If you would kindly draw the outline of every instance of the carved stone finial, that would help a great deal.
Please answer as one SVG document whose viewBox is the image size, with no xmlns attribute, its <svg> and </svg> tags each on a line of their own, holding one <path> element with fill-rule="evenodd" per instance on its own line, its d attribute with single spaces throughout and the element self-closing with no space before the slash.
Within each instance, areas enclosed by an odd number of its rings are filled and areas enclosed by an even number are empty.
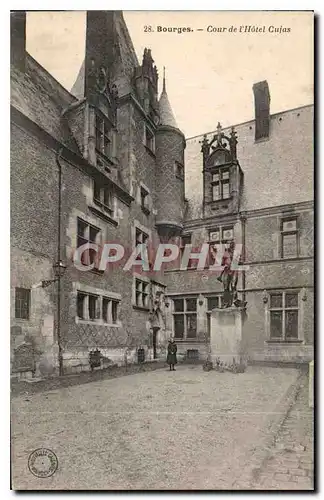
<svg viewBox="0 0 324 500">
<path fill-rule="evenodd" d="M 222 131 L 222 127 L 220 123 L 221 122 L 218 122 L 217 127 L 216 139 L 217 141 L 217 146 L 222 146 L 222 139 L 224 135 L 224 133 Z"/>
<path fill-rule="evenodd" d="M 154 65 L 153 70 L 153 81 L 155 85 L 156 86 L 157 86 L 158 78 L 158 71 L 156 65 Z"/>
</svg>

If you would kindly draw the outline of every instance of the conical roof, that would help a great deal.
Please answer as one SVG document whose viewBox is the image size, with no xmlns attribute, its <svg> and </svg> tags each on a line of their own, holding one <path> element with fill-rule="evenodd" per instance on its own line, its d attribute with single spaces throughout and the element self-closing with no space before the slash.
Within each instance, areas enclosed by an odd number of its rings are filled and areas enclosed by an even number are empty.
<svg viewBox="0 0 324 500">
<path fill-rule="evenodd" d="M 163 89 L 160 98 L 159 102 L 160 120 L 160 125 L 164 125 L 171 126 L 175 128 L 178 128 L 178 126 L 172 110 L 166 90 L 165 79 L 165 69 L 164 67 L 163 84 Z"/>
</svg>

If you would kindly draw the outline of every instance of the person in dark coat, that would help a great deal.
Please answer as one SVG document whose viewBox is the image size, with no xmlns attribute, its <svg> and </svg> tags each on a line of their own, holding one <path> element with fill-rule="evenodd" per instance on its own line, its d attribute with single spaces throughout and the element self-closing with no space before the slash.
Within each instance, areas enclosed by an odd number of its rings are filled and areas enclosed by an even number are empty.
<svg viewBox="0 0 324 500">
<path fill-rule="evenodd" d="M 171 370 L 175 371 L 175 364 L 177 364 L 177 359 L 176 355 L 177 351 L 177 346 L 174 340 L 170 338 L 167 350 L 167 363 L 168 363 L 170 367 L 170 372 Z"/>
</svg>

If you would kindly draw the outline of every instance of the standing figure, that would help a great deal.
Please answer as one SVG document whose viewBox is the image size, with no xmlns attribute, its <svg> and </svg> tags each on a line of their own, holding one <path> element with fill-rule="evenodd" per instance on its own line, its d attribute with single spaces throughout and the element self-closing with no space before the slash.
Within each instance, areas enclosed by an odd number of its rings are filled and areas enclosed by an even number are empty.
<svg viewBox="0 0 324 500">
<path fill-rule="evenodd" d="M 226 308 L 232 306 L 234 297 L 236 299 L 236 291 L 238 279 L 238 271 L 231 268 L 234 255 L 235 246 L 235 242 L 232 240 L 229 245 L 224 254 L 222 258 L 222 262 L 223 270 L 221 274 L 217 279 L 223 284 L 224 289 L 224 293 L 223 300 L 224 300 L 223 307 Z"/>
<path fill-rule="evenodd" d="M 175 371 L 175 364 L 177 364 L 177 359 L 176 355 L 177 351 L 177 346 L 174 340 L 171 338 L 169 341 L 168 347 L 167 350 L 167 363 L 168 363 L 170 367 L 170 372 L 171 370 Z"/>
</svg>

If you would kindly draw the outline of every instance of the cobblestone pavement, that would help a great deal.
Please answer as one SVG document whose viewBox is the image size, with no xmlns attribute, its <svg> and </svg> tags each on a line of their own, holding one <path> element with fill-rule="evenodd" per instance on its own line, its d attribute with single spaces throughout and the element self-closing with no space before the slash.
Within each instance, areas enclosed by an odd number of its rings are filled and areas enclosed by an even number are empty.
<svg viewBox="0 0 324 500">
<path fill-rule="evenodd" d="M 268 457 L 261 468 L 255 472 L 257 477 L 254 487 L 258 489 L 295 490 L 313 490 L 313 461 L 314 457 L 313 448 L 313 411 L 308 405 L 308 390 L 307 377 L 304 377 L 297 394 L 296 400 L 292 406 L 277 435 L 272 449 Z"/>
<path fill-rule="evenodd" d="M 241 489 L 250 487 L 252 474 L 261 462 L 261 457 L 268 451 L 269 441 L 273 442 L 277 423 L 283 417 L 291 389 L 297 386 L 299 372 L 292 368 L 251 367 L 243 374 L 204 372 L 201 366 L 179 366 L 176 372 L 161 370 L 55 390 L 27 396 L 18 396 L 12 400 L 12 480 L 14 489 L 93 489 L 152 489 Z M 48 478 L 37 478 L 28 471 L 28 457 L 33 450 L 44 447 L 53 450 L 58 457 L 59 467 L 55 474 Z M 282 474 L 283 468 L 281 464 L 274 474 Z"/>
</svg>

